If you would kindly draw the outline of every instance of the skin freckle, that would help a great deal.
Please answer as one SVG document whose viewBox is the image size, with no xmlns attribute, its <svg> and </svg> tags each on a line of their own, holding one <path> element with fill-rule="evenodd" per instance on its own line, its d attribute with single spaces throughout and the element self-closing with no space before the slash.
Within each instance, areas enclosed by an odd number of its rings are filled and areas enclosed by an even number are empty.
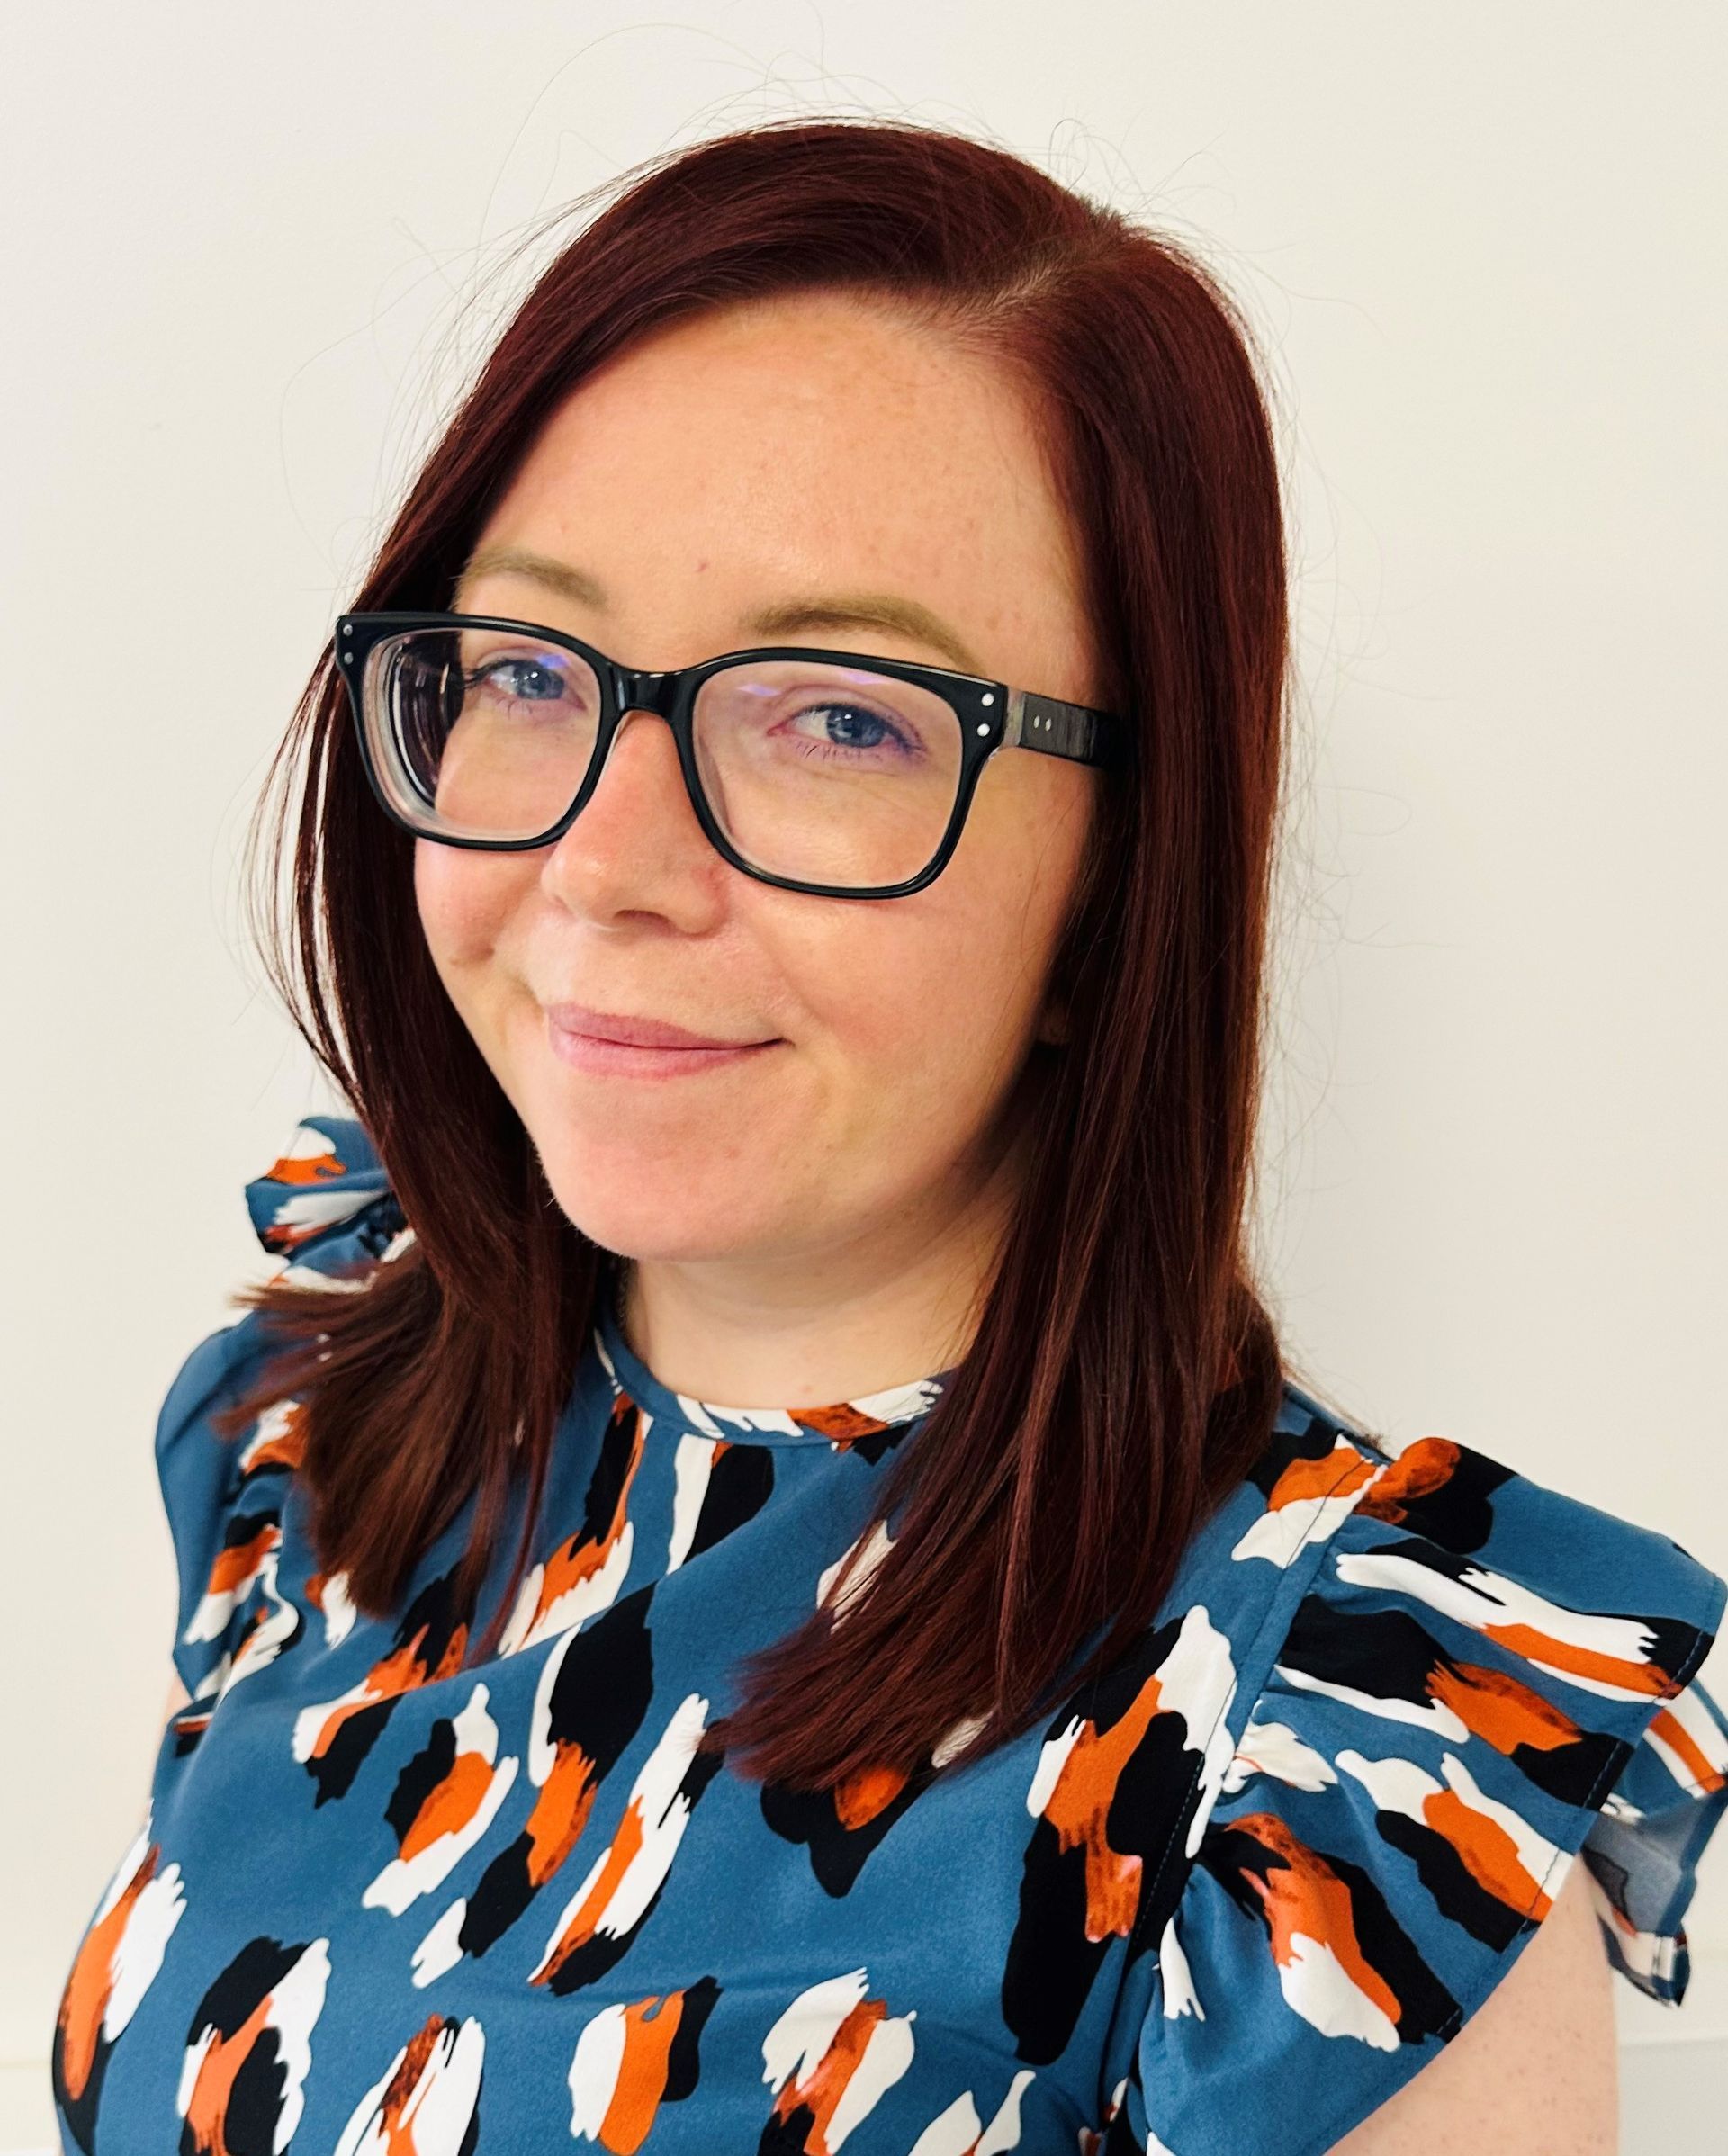
<svg viewBox="0 0 1728 2156">
<path fill-rule="evenodd" d="M 631 1260 L 631 1324 L 660 1371 L 708 1399 L 782 1399 L 807 1380 L 850 1397 L 948 1363 L 1013 1198 L 1023 1136 L 1018 1082 L 1037 1047 L 1063 1038 L 1048 978 L 1084 858 L 1100 774 L 1076 763 L 1007 748 L 985 765 L 958 848 L 934 881 L 901 899 L 862 902 L 779 889 L 743 875 L 711 848 L 687 794 L 671 732 L 651 714 L 629 713 L 584 811 L 552 847 L 497 855 L 419 843 L 415 888 L 429 950 L 451 998 L 528 1132 L 560 1203 L 585 1235 Z M 857 298 L 804 292 L 680 321 L 640 341 L 578 385 L 543 428 L 472 547 L 539 554 L 588 573 L 554 591 L 505 566 L 464 579 L 466 608 L 541 621 L 593 642 L 626 666 L 666 669 L 758 643 L 791 642 L 955 667 L 953 656 L 918 633 L 918 608 L 963 642 L 989 679 L 1089 703 L 1096 654 L 1079 599 L 1076 537 L 1054 492 L 1022 388 L 994 363 Z M 772 1053 L 659 1082 L 576 1071 L 550 1047 L 544 1005 L 567 1000 L 730 1040 L 774 1042 Z M 831 595 L 910 602 L 903 626 L 821 623 L 781 637 L 750 633 L 752 619 Z"/>
</svg>

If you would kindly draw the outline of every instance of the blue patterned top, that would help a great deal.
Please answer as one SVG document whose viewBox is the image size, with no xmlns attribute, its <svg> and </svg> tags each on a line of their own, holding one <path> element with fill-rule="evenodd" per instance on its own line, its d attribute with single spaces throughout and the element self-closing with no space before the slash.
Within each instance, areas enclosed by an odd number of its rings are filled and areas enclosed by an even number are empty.
<svg viewBox="0 0 1728 2156">
<path fill-rule="evenodd" d="M 896 1448 L 914 1442 L 942 1377 L 818 1410 L 735 1409 L 672 1393 L 632 1353 L 609 1311 L 598 1320 L 560 1429 L 537 1554 L 495 1657 L 461 1666 L 503 1586 L 511 1536 L 475 1609 L 455 1608 L 450 1584 L 472 1515 L 458 1514 L 385 1618 L 361 1617 L 309 1545 L 295 1401 L 283 1398 L 232 1442 L 209 1427 L 265 1348 L 252 1312 L 193 1350 L 163 1403 L 155 1449 L 181 1577 L 174 1656 L 193 1698 L 165 1729 L 146 1813 L 78 1943 L 59 2004 L 51 2070 L 65 2150 L 448 2155 L 571 2146 L 699 2156 L 955 2156 L 1012 2150 L 1318 2156 L 1436 2055 L 1508 1971 L 1582 1851 L 1614 1964 L 1644 1992 L 1678 2000 L 1688 1968 L 1681 1922 L 1703 1847 L 1728 1802 L 1728 1723 L 1696 1677 L 1724 1613 L 1725 1585 L 1667 1537 L 1553 1492 L 1442 1435 L 1384 1452 L 1291 1384 L 1264 1457 L 1192 1541 L 1160 1620 L 1108 1674 L 1042 1725 L 951 1779 L 879 1774 L 819 1797 L 749 1781 L 692 1749 L 696 1733 L 732 1704 L 734 1658 L 784 1634 L 824 1594 Z M 314 1115 L 246 1193 L 261 1241 L 301 1275 L 341 1289 L 412 1239 L 358 1123 Z"/>
</svg>

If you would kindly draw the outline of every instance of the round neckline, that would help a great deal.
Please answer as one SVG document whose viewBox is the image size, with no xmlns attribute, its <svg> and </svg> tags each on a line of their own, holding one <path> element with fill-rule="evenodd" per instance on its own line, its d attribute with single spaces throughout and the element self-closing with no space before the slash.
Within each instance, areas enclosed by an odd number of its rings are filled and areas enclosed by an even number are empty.
<svg viewBox="0 0 1728 2156">
<path fill-rule="evenodd" d="M 817 1445 L 845 1451 L 877 1431 L 918 1421 L 930 1411 L 953 1375 L 952 1370 L 824 1406 L 735 1406 L 711 1402 L 678 1392 L 662 1383 L 636 1354 L 624 1336 L 611 1283 L 606 1282 L 598 1297 L 593 1335 L 602 1365 L 616 1386 L 656 1425 L 662 1424 L 688 1434 L 756 1445 Z"/>
</svg>

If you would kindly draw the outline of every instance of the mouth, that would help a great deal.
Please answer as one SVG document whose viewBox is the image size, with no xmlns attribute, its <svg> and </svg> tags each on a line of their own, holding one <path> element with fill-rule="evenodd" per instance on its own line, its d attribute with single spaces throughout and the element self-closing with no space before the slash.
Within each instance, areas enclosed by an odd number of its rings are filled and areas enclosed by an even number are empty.
<svg viewBox="0 0 1728 2156">
<path fill-rule="evenodd" d="M 775 1038 L 738 1041 L 698 1034 L 664 1020 L 627 1018 L 565 1004 L 547 1007 L 547 1042 L 554 1055 L 569 1067 L 594 1075 L 659 1079 L 698 1074 L 741 1065 L 784 1043 Z"/>
<path fill-rule="evenodd" d="M 636 1047 L 695 1051 L 728 1050 L 773 1044 L 767 1037 L 739 1038 L 698 1032 L 665 1020 L 604 1011 L 575 1002 L 562 1002 L 545 1007 L 547 1019 L 552 1028 L 588 1038 Z"/>
</svg>

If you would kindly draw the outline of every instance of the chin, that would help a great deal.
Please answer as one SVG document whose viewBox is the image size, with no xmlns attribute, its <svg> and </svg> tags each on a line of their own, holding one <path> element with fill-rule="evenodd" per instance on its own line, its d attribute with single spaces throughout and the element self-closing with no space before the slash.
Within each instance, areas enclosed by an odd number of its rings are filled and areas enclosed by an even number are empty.
<svg viewBox="0 0 1728 2156">
<path fill-rule="evenodd" d="M 536 1145 L 544 1174 L 562 1209 L 583 1235 L 604 1249 L 635 1260 L 691 1262 L 730 1256 L 759 1239 L 773 1241 L 775 1208 L 761 1175 L 737 1163 L 727 1178 L 671 1154 L 651 1154 L 615 1145 L 598 1148 L 571 1145 L 567 1134 L 551 1147 Z"/>
</svg>

